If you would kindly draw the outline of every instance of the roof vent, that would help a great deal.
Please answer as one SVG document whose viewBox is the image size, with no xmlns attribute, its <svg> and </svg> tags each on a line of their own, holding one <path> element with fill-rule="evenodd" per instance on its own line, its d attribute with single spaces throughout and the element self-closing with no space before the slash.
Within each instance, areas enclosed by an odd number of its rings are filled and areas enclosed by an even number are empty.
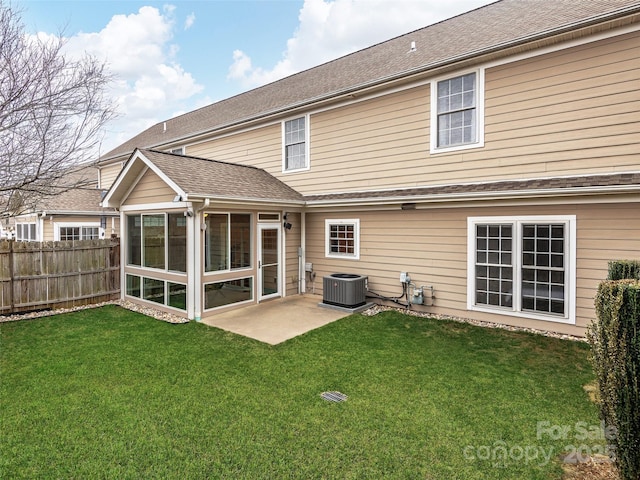
<svg viewBox="0 0 640 480">
<path fill-rule="evenodd" d="M 415 52 L 417 50 L 416 46 L 416 42 L 414 41 L 412 41 L 410 45 L 410 52 Z"/>
</svg>

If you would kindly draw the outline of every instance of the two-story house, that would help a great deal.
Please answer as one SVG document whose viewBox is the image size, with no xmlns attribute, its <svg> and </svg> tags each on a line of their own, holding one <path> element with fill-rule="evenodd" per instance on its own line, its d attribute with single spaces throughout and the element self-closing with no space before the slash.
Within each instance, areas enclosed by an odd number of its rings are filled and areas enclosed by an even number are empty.
<svg viewBox="0 0 640 480">
<path fill-rule="evenodd" d="M 123 298 L 156 306 L 195 319 L 271 298 L 302 293 L 323 295 L 323 277 L 338 272 L 367 276 L 369 293 L 392 305 L 412 301 L 414 310 L 580 335 L 594 316 L 593 298 L 611 259 L 640 258 L 640 2 L 625 0 L 502 0 L 158 124 L 137 135 L 102 158 L 101 177 L 114 181 L 102 205 L 119 209 L 123 244 Z"/>
</svg>

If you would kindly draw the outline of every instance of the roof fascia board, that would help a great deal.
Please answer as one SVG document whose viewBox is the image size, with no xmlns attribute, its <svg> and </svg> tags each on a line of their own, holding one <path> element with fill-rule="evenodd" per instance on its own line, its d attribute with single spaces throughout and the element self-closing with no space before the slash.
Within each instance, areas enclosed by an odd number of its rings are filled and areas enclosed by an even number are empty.
<svg viewBox="0 0 640 480">
<path fill-rule="evenodd" d="M 166 183 L 176 194 L 186 198 L 186 193 L 167 175 L 156 165 L 149 159 L 138 149 L 138 153 L 140 157 L 154 173 L 160 177 L 162 181 Z"/>
<path fill-rule="evenodd" d="M 137 148 L 130 156 L 128 161 L 125 164 L 116 177 L 116 178 L 102 200 L 101 205 L 104 207 L 116 207 L 116 204 L 111 202 L 112 198 L 115 194 L 115 192 L 119 189 L 128 173 L 133 167 L 134 163 L 133 159 L 137 151 Z M 125 192 L 128 193 L 129 189 Z"/>
<path fill-rule="evenodd" d="M 69 210 L 47 210 L 46 213 L 47 216 L 55 215 L 78 216 L 119 216 L 118 212 L 114 210 L 102 211 L 91 211 Z"/>
<path fill-rule="evenodd" d="M 531 51 L 512 55 L 502 58 L 490 61 L 484 64 L 485 68 L 490 68 L 544 55 L 562 50 L 600 41 L 638 31 L 640 30 L 640 23 L 625 26 L 614 30 L 610 30 L 571 40 L 566 41 L 562 43 L 539 48 Z"/>
<path fill-rule="evenodd" d="M 169 177 L 162 171 L 138 149 L 136 149 L 125 166 L 116 179 L 100 204 L 104 207 L 111 207 L 118 208 L 124 203 L 131 193 L 142 177 L 149 169 L 157 175 L 178 195 L 186 197 L 186 193 Z M 137 162 L 142 162 L 144 166 L 141 171 L 131 183 L 121 197 L 117 203 L 111 201 L 113 197 L 123 184 L 129 173 Z"/>
<path fill-rule="evenodd" d="M 304 207 L 307 203 L 303 200 L 291 200 L 273 199 L 243 198 L 238 198 L 200 194 L 192 194 L 188 197 L 190 201 L 195 202 L 204 201 L 208 199 L 210 202 L 218 204 L 239 205 L 244 205 L 249 206 L 254 205 L 262 207 L 266 206 L 277 207 L 275 206 L 290 207 Z"/>
</svg>

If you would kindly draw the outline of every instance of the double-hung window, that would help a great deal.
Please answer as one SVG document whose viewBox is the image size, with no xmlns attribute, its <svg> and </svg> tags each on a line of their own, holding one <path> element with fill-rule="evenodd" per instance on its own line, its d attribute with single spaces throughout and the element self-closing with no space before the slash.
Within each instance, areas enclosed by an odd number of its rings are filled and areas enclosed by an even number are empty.
<svg viewBox="0 0 640 480">
<path fill-rule="evenodd" d="M 299 170 L 304 170 L 309 168 L 307 149 L 308 130 L 307 125 L 307 118 L 305 116 L 283 122 L 283 171 L 287 172 Z"/>
<path fill-rule="evenodd" d="M 431 89 L 431 109 L 432 113 L 431 124 L 431 149 L 432 153 L 479 146 L 483 146 L 483 97 L 483 71 L 481 70 L 432 82 Z"/>
<path fill-rule="evenodd" d="M 325 253 L 326 257 L 342 258 L 359 259 L 360 226 L 359 219 L 327 219 L 325 222 Z"/>
<path fill-rule="evenodd" d="M 571 323 L 575 321 L 575 216 L 547 216 L 514 218 L 502 217 L 477 217 L 468 219 L 468 308 L 475 310 L 482 310 L 531 318 Z"/>
</svg>

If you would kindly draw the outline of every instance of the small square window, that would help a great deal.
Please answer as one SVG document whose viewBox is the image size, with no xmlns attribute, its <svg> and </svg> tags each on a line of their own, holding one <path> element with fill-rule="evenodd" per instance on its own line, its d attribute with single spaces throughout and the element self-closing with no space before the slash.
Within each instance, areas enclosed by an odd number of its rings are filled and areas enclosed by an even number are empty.
<svg viewBox="0 0 640 480">
<path fill-rule="evenodd" d="M 359 219 L 352 220 L 326 220 L 325 226 L 326 246 L 326 256 L 331 257 L 359 259 Z"/>
</svg>

